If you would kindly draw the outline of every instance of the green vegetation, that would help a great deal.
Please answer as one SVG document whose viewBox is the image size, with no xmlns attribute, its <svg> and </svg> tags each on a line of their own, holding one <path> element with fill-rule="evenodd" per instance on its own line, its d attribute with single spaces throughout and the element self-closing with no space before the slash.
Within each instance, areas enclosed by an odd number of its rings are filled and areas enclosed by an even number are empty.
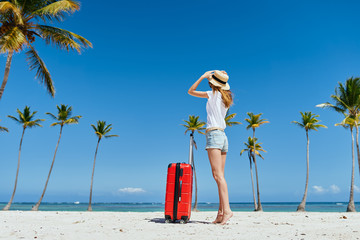
<svg viewBox="0 0 360 240">
<path fill-rule="evenodd" d="M 240 155 L 241 156 L 244 152 L 248 152 L 248 156 L 250 165 L 250 171 L 252 187 L 253 197 L 254 207 L 254 211 L 256 211 L 258 207 L 257 206 L 257 205 L 254 188 L 253 175 L 252 164 L 254 161 L 253 157 L 254 155 L 254 145 L 255 147 L 255 154 L 264 159 L 262 155 L 261 156 L 260 151 L 265 152 L 267 152 L 262 148 L 261 144 L 263 143 L 257 143 L 257 138 L 254 139 L 250 137 L 248 137 L 248 141 L 244 143 L 246 147 L 245 149 L 241 150 Z"/>
<path fill-rule="evenodd" d="M 234 113 L 230 114 L 229 108 L 226 113 L 225 120 L 226 126 L 230 126 L 229 127 L 236 125 L 243 124 L 240 122 L 235 122 L 237 121 L 231 122 L 231 120 L 238 114 Z"/>
<path fill-rule="evenodd" d="M 53 45 L 63 50 L 73 50 L 80 53 L 83 48 L 92 47 L 91 42 L 81 36 L 69 31 L 49 25 L 64 20 L 66 16 L 72 14 L 80 9 L 80 3 L 72 0 L 53 0 L 49 1 L 39 0 L 11 0 L 0 2 L 0 53 L 7 54 L 7 58 L 4 77 L 0 90 L 0 101 L 8 80 L 12 59 L 14 52 L 20 52 L 26 49 L 27 61 L 31 70 L 36 70 L 36 77 L 46 88 L 49 94 L 54 97 L 55 91 L 53 80 L 45 64 L 34 47 L 34 43 L 38 37 L 43 39 L 46 44 Z"/>
<path fill-rule="evenodd" d="M 18 117 L 19 118 L 9 115 L 8 116 L 8 117 L 16 122 L 21 125 L 23 129 L 22 134 L 20 141 L 19 147 L 17 168 L 15 182 L 13 192 L 10 200 L 7 204 L 3 209 L 4 210 L 9 210 L 13 201 L 17 187 L 18 175 L 20 167 L 20 162 L 21 150 L 24 134 L 26 129 L 29 128 L 37 127 L 37 126 L 41 127 L 43 126 L 39 123 L 45 120 L 43 119 L 34 119 L 34 117 L 37 112 L 38 111 L 31 112 L 30 107 L 26 106 L 25 107 L 22 113 L 19 109 L 17 109 Z"/>
<path fill-rule="evenodd" d="M 247 114 L 249 118 L 246 118 L 245 120 L 248 124 L 246 128 L 247 130 L 251 128 L 253 131 L 253 139 L 257 139 L 255 137 L 255 129 L 266 123 L 268 123 L 270 122 L 265 119 L 261 119 L 261 117 L 262 113 L 255 115 L 251 112 L 247 113 Z M 256 158 L 256 154 L 253 154 L 253 160 L 255 167 L 256 178 L 257 188 L 257 207 L 256 211 L 263 211 L 260 199 L 260 195 L 259 184 L 258 174 Z M 256 149 L 255 145 L 256 141 L 257 140 L 253 141 L 254 147 L 254 149 Z"/>
<path fill-rule="evenodd" d="M 66 125 L 73 124 L 77 124 L 81 116 L 77 116 L 71 117 L 72 113 L 72 106 L 68 107 L 67 105 L 61 104 L 61 107 L 57 106 L 58 113 L 56 117 L 53 113 L 47 113 L 45 114 L 49 115 L 52 119 L 56 121 L 49 126 L 55 126 L 59 125 L 60 127 L 60 131 L 58 141 L 55 150 L 51 166 L 48 175 L 42 194 L 39 200 L 36 204 L 32 209 L 33 211 L 37 211 L 45 194 L 50 176 L 52 171 L 56 156 L 58 148 L 62 134 L 63 127 Z"/>
<path fill-rule="evenodd" d="M 6 127 L 0 126 L 0 133 L 2 131 L 6 132 L 10 132 L 9 131 Z"/>
<path fill-rule="evenodd" d="M 195 146 L 196 150 L 197 148 L 196 143 L 193 138 L 194 133 L 197 132 L 201 134 L 206 134 L 203 132 L 202 131 L 206 129 L 203 127 L 206 123 L 202 121 L 199 121 L 199 116 L 190 115 L 188 121 L 186 120 L 182 120 L 187 124 L 180 124 L 186 128 L 185 134 L 189 131 L 191 131 L 190 138 L 190 140 L 191 141 L 192 141 Z M 197 204 L 198 206 L 197 197 L 197 179 L 195 167 L 195 162 L 193 158 L 191 163 L 193 167 L 195 180 L 195 201 L 193 209 L 195 211 L 197 211 Z M 193 155 L 191 147 L 192 143 L 190 142 L 190 152 L 191 152 L 190 155 Z"/>
<path fill-rule="evenodd" d="M 106 124 L 106 121 L 97 121 L 97 126 L 93 125 L 94 124 L 91 125 L 94 130 L 96 135 L 97 135 L 98 139 L 97 145 L 95 153 L 93 167 L 91 181 L 90 193 L 88 209 L 86 210 L 91 211 L 92 211 L 91 203 L 92 201 L 92 195 L 93 181 L 95 166 L 96 160 L 99 144 L 102 138 L 105 137 L 105 138 L 118 137 L 118 135 L 109 135 L 109 133 L 112 129 L 112 124 Z"/>
<path fill-rule="evenodd" d="M 357 151 L 358 163 L 360 164 L 360 156 L 359 141 L 358 139 L 359 135 L 359 131 L 358 127 L 359 123 L 360 94 L 360 78 L 350 78 L 346 80 L 345 85 L 339 82 L 335 90 L 335 94 L 330 96 L 334 103 L 332 104 L 328 102 L 321 104 L 317 105 L 317 107 L 326 108 L 332 109 L 339 113 L 343 114 L 345 117 L 342 123 L 336 125 L 339 126 L 349 127 L 351 132 L 352 140 L 352 150 L 354 141 L 353 136 L 353 129 L 355 126 L 356 132 L 356 139 L 355 137 Z M 353 157 L 352 172 L 350 192 L 350 199 L 348 204 L 347 211 L 352 212 L 356 211 L 354 202 L 353 198 L 354 170 L 354 155 Z M 360 171 L 360 165 L 359 166 L 359 173 Z"/>
<path fill-rule="evenodd" d="M 311 129 L 317 131 L 319 127 L 320 128 L 328 128 L 324 125 L 318 124 L 320 122 L 317 118 L 320 116 L 309 112 L 300 112 L 301 116 L 301 122 L 294 121 L 291 123 L 293 123 L 300 127 L 305 129 L 307 141 L 307 145 L 306 152 L 307 152 L 306 159 L 307 169 L 306 174 L 306 178 L 305 191 L 301 202 L 297 208 L 297 211 L 305 211 L 306 200 L 307 196 L 308 189 L 309 173 L 309 138 L 308 133 Z"/>
</svg>

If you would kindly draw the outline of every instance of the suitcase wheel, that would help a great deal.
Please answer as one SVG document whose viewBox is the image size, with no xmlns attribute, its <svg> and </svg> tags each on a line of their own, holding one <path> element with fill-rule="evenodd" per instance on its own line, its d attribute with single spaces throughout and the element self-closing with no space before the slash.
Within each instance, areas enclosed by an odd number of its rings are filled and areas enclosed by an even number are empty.
<svg viewBox="0 0 360 240">
<path fill-rule="evenodd" d="M 185 220 L 181 219 L 180 222 L 180 224 L 185 224 L 187 222 Z"/>
<path fill-rule="evenodd" d="M 165 223 L 171 223 L 173 221 L 171 219 L 167 219 L 166 218 Z"/>
</svg>

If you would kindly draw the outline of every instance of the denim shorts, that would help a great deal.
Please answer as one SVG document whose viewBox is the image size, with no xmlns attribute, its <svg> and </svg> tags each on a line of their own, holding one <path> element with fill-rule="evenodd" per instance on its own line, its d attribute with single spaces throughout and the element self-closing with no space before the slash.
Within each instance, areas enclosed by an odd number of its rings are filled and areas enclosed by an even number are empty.
<svg viewBox="0 0 360 240">
<path fill-rule="evenodd" d="M 223 152 L 228 152 L 228 140 L 226 135 L 224 131 L 218 130 L 213 130 L 206 133 L 206 149 L 213 148 L 220 149 L 222 153 Z"/>
</svg>

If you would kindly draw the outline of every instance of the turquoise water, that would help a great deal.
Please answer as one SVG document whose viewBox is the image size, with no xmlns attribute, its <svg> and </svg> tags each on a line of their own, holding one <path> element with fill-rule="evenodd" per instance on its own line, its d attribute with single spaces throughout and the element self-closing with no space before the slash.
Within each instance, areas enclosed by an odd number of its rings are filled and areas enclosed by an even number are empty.
<svg viewBox="0 0 360 240">
<path fill-rule="evenodd" d="M 92 205 L 93 211 L 125 212 L 160 212 L 164 211 L 164 203 L 94 203 Z M 309 212 L 346 212 L 347 202 L 308 202 L 305 209 Z M 42 203 L 39 210 L 46 211 L 86 211 L 88 203 Z M 265 203 L 267 202 L 263 203 L 262 202 L 263 210 L 267 212 L 295 212 L 299 203 L 295 202 L 273 202 Z M 253 203 L 231 203 L 231 207 L 233 211 L 253 211 Z M 26 211 L 31 210 L 31 207 L 36 203 L 26 202 L 24 203 L 13 203 L 11 209 L 12 210 L 21 210 Z M 218 203 L 199 203 L 197 208 L 201 211 L 217 211 Z M 356 207 L 357 211 L 360 211 L 360 202 L 358 202 Z M 0 209 L 6 205 L 4 202 L 0 204 Z"/>
</svg>

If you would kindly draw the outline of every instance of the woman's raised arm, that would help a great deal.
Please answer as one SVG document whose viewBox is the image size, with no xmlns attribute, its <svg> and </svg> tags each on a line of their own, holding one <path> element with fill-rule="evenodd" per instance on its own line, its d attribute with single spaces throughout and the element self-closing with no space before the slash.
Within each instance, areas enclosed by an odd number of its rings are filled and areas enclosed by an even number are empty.
<svg viewBox="0 0 360 240">
<path fill-rule="evenodd" d="M 193 96 L 201 98 L 208 98 L 208 96 L 206 92 L 202 91 L 196 91 L 197 88 L 201 81 L 206 78 L 209 78 L 213 72 L 213 69 L 212 71 L 208 71 L 203 74 L 190 88 L 188 91 L 188 95 L 189 93 L 192 97 Z"/>
</svg>

